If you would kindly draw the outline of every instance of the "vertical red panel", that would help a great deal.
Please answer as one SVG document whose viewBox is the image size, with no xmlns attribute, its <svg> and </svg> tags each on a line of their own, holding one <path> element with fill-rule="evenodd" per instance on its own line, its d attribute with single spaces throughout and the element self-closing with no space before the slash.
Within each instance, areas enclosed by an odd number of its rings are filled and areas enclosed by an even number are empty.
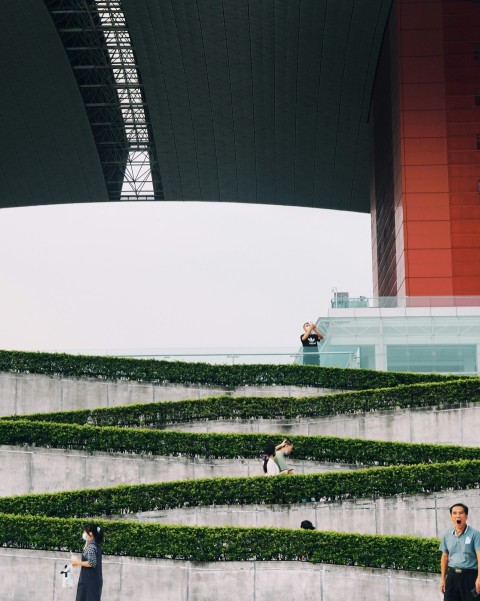
<svg viewBox="0 0 480 601">
<path fill-rule="evenodd" d="M 478 3 L 461 2 L 456 5 L 451 2 L 444 2 L 445 78 L 447 138 L 449 166 L 450 204 L 452 251 L 452 286 L 454 295 L 480 295 L 479 267 L 480 243 L 480 215 L 477 209 L 480 205 L 480 195 L 477 189 L 477 181 L 480 175 L 480 153 L 476 148 L 476 137 L 480 130 L 480 106 L 475 104 L 475 90 L 480 87 L 480 60 L 475 59 L 473 49 L 475 42 L 480 42 L 480 7 Z M 472 40 L 469 44 L 465 44 L 465 40 Z"/>
<path fill-rule="evenodd" d="M 453 295 L 452 279 L 451 246 L 448 207 L 437 199 L 448 197 L 449 187 L 447 128 L 445 96 L 443 16 L 442 0 L 413 3 L 399 0 L 398 7 L 401 17 L 397 27 L 399 72 L 398 91 L 401 98 L 400 110 L 401 134 L 404 151 L 400 159 L 403 176 L 402 202 L 405 207 L 403 224 L 405 244 L 405 292 L 406 296 L 423 295 Z M 425 206 L 429 209 L 426 215 Z"/>
<path fill-rule="evenodd" d="M 391 260 L 396 279 L 395 286 L 391 284 L 392 268 L 379 269 L 380 251 L 391 247 L 383 238 L 382 249 L 378 245 L 382 238 L 381 221 L 372 222 L 373 239 L 377 244 L 375 269 L 376 291 L 397 289 L 398 295 L 480 295 L 480 196 L 478 188 L 480 177 L 480 152 L 477 148 L 477 136 L 480 132 L 480 105 L 476 104 L 475 94 L 480 88 L 480 60 L 475 58 L 473 48 L 480 43 L 480 3 L 439 0 L 420 1 L 398 0 L 393 7 L 383 51 L 389 53 L 391 66 L 390 97 L 383 106 L 379 102 L 385 82 L 385 72 L 378 75 L 372 96 L 376 109 L 391 111 L 393 172 L 392 191 L 395 217 L 394 244 L 395 252 L 384 259 Z M 372 188 L 372 206 L 386 201 L 378 198 Z M 383 177 L 376 174 L 377 182 Z"/>
</svg>

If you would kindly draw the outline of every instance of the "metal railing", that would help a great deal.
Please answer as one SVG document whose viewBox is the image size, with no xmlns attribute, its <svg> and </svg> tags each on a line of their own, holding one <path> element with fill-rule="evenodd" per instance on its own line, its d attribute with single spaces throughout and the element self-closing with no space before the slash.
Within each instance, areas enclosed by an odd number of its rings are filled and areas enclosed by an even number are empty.
<svg viewBox="0 0 480 601">
<path fill-rule="evenodd" d="M 480 307 L 480 296 L 421 296 L 399 297 L 361 297 L 334 297 L 331 301 L 331 307 L 335 309 L 366 308 L 400 308 L 423 307 Z"/>
<path fill-rule="evenodd" d="M 300 350 L 274 349 L 265 350 L 261 349 L 233 349 L 211 349 L 72 349 L 68 350 L 58 349 L 47 351 L 75 354 L 143 359 L 151 359 L 171 361 L 196 362 L 202 362 L 212 364 L 286 364 L 313 364 L 332 367 L 359 368 L 359 353 L 351 351 L 324 351 L 304 353 Z"/>
</svg>

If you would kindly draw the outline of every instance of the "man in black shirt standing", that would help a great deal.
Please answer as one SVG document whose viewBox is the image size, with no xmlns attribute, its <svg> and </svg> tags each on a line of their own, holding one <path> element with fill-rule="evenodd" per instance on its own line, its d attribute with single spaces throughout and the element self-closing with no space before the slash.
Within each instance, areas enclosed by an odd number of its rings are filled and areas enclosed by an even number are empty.
<svg viewBox="0 0 480 601">
<path fill-rule="evenodd" d="M 314 323 L 306 322 L 303 326 L 304 332 L 300 337 L 303 348 L 303 365 L 320 365 L 318 350 L 318 341 L 323 339 L 324 337 L 316 327 Z"/>
</svg>

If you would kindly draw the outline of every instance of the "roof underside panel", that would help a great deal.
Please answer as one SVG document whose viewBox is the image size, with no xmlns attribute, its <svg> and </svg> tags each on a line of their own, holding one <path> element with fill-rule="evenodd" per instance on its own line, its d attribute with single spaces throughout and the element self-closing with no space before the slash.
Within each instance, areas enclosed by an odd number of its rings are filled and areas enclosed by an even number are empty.
<svg viewBox="0 0 480 601">
<path fill-rule="evenodd" d="M 49 14 L 42 0 L 22 0 L 22 2 L 4 2 L 0 11 L 0 77 L 3 92 L 0 96 L 0 126 L 2 134 L 0 149 L 0 207 L 103 201 L 107 200 L 107 191 L 90 127 L 72 70 Z"/>
<path fill-rule="evenodd" d="M 123 0 L 123 5 L 149 103 L 165 198 L 169 200 L 214 200 L 279 204 L 340 209 L 369 212 L 367 121 L 371 87 L 379 48 L 391 0 L 269 0 Z"/>
<path fill-rule="evenodd" d="M 128 155 L 126 135 L 114 80 L 113 72 L 103 33 L 101 29 L 101 24 L 94 0 L 46 0 L 52 20 L 55 24 L 74 73 L 86 110 L 101 163 L 109 198 L 118 200 L 120 197 Z"/>
<path fill-rule="evenodd" d="M 146 114 L 156 193 L 152 198 L 279 204 L 369 212 L 369 192 L 367 122 L 371 88 L 381 40 L 392 0 L 166 0 L 116 0 L 115 5 L 124 11 Z M 107 73 L 101 82 L 87 80 L 93 91 L 89 92 L 77 72 L 85 64 L 106 56 L 102 48 L 102 36 L 77 43 L 74 18 L 55 13 L 71 9 L 73 0 L 26 0 L 2 3 L 0 10 L 0 122 L 3 143 L 0 148 L 0 207 L 58 203 L 108 201 L 119 197 L 129 146 L 116 98 L 115 83 Z M 82 4 L 95 13 L 97 0 L 85 0 Z M 111 115 L 116 115 L 116 127 L 110 127 Z M 61 25 L 68 17 L 70 24 L 68 31 Z M 101 85 L 106 93 L 98 100 Z M 84 76 L 97 77 L 92 70 Z"/>
</svg>

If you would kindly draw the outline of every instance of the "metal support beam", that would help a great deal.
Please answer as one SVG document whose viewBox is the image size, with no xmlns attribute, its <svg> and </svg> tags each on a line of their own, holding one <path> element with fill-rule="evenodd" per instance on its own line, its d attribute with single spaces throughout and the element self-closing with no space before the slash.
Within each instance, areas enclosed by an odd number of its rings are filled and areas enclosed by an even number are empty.
<svg viewBox="0 0 480 601">
<path fill-rule="evenodd" d="M 163 198 L 157 154 L 153 138 L 147 103 L 127 25 L 120 0 L 44 0 L 60 35 L 79 87 L 90 122 L 102 166 L 110 200 L 145 199 L 158 200 Z"/>
</svg>

